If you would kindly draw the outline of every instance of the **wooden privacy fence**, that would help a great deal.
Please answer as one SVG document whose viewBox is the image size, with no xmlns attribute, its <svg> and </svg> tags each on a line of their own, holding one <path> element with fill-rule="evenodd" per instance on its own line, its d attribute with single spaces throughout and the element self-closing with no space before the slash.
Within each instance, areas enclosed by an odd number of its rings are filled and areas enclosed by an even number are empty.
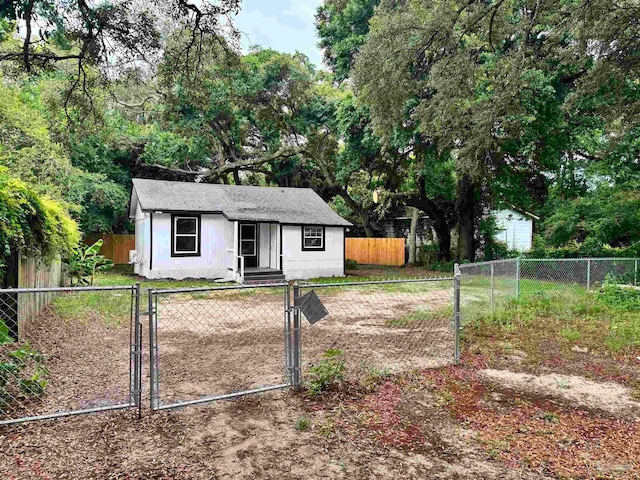
<svg viewBox="0 0 640 480">
<path fill-rule="evenodd" d="M 98 239 L 102 239 L 104 243 L 101 248 L 100 254 L 111 260 L 116 264 L 125 264 L 129 262 L 129 250 L 135 250 L 135 235 L 131 234 L 102 234 L 100 235 L 90 235 L 84 238 L 84 243 L 88 245 L 95 243 Z"/>
<path fill-rule="evenodd" d="M 401 266 L 405 263 L 405 238 L 346 238 L 346 258 L 354 260 L 362 264 L 389 265 Z"/>
</svg>

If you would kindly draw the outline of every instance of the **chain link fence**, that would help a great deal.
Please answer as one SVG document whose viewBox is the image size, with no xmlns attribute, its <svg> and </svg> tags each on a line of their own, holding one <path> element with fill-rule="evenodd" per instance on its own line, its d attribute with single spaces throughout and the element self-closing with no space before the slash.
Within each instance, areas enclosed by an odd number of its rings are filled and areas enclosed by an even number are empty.
<svg viewBox="0 0 640 480">
<path fill-rule="evenodd" d="M 639 258 L 592 258 L 570 259 L 526 259 L 517 258 L 460 265 L 461 279 L 461 311 L 463 322 L 467 323 L 480 315 L 490 313 L 499 308 L 509 307 L 515 300 L 543 292 L 566 290 L 570 288 L 590 289 L 597 288 L 608 280 L 617 283 L 632 285 L 638 285 L 639 277 Z"/>
<path fill-rule="evenodd" d="M 138 404 L 139 354 L 139 331 L 136 327 L 135 318 L 139 290 L 137 286 L 119 287 L 42 288 L 8 289 L 0 290 L 0 424 L 4 424 L 130 407 Z"/>
<path fill-rule="evenodd" d="M 295 299 L 304 299 L 306 294 L 313 292 L 329 313 L 312 325 L 307 320 L 301 323 L 301 356 L 302 379 L 306 378 L 323 360 L 328 349 L 339 352 L 346 368 L 345 372 L 347 380 L 359 380 L 371 375 L 376 375 L 436 367 L 453 363 L 455 359 L 454 306 L 454 277 L 439 278 L 394 280 L 364 282 L 308 283 L 294 289 Z"/>
<path fill-rule="evenodd" d="M 359 379 L 367 376 L 434 367 L 459 361 L 458 321 L 455 305 L 459 305 L 459 277 L 308 284 L 229 285 L 199 288 L 148 290 L 144 299 L 139 286 L 11 289 L 0 290 L 0 424 L 20 422 L 133 407 L 148 402 L 152 411 L 203 403 L 292 386 L 299 388 L 330 349 L 340 351 L 347 367 L 347 379 Z M 148 365 L 149 388 L 143 400 L 142 378 Z M 142 346 L 148 343 L 149 361 L 143 369 Z M 315 315 L 308 305 L 319 308 L 323 315 Z"/>
<path fill-rule="evenodd" d="M 347 367 L 347 379 L 357 379 L 370 375 L 434 367 L 456 362 L 456 345 L 454 325 L 454 277 L 411 280 L 395 280 L 349 283 L 281 284 L 162 290 L 149 291 L 150 339 L 150 402 L 152 411 L 210 402 L 290 386 L 301 387 L 313 366 L 319 364 L 328 350 L 339 351 Z M 326 314 L 317 315 L 303 306 L 304 301 Z"/>
</svg>

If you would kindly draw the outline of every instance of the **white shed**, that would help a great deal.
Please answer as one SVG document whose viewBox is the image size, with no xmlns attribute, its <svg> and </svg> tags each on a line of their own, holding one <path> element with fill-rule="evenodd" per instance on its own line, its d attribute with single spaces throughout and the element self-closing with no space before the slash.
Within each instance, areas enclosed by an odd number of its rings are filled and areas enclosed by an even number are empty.
<svg viewBox="0 0 640 480">
<path fill-rule="evenodd" d="M 134 179 L 129 214 L 135 221 L 135 252 L 131 255 L 135 273 L 148 278 L 201 278 L 249 281 L 299 279 L 318 277 L 344 276 L 345 246 L 345 228 L 352 225 L 336 213 L 310 188 L 295 188 L 242 186 L 138 179 Z"/>
<path fill-rule="evenodd" d="M 539 217 L 527 212 L 522 212 L 512 209 L 495 210 L 492 213 L 496 220 L 498 230 L 495 236 L 495 240 L 505 243 L 511 250 L 524 251 L 532 250 L 533 244 L 533 224 L 534 220 L 539 220 Z"/>
</svg>

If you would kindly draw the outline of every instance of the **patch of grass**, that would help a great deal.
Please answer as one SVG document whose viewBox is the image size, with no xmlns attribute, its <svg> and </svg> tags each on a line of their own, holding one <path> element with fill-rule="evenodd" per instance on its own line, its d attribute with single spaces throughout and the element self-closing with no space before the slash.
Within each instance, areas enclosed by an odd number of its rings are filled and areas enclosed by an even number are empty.
<svg viewBox="0 0 640 480">
<path fill-rule="evenodd" d="M 301 417 L 297 419 L 294 425 L 294 428 L 298 431 L 303 431 L 307 430 L 310 426 L 311 423 L 309 419 L 303 416 L 301 416 Z"/>
<path fill-rule="evenodd" d="M 119 325 L 128 324 L 130 320 L 131 310 L 131 292 L 124 290 L 122 291 L 97 291 L 75 292 L 63 293 L 55 297 L 52 302 L 53 311 L 63 319 L 67 321 L 72 321 L 87 322 L 92 320 L 101 319 L 104 323 Z"/>
<path fill-rule="evenodd" d="M 318 433 L 326 439 L 328 439 L 332 436 L 334 432 L 335 426 L 334 422 L 330 421 L 331 420 L 327 420 L 325 421 L 319 425 L 317 429 Z"/>
<path fill-rule="evenodd" d="M 495 350 L 497 345 L 505 342 L 527 354 L 527 362 L 539 363 L 561 353 L 568 356 L 572 356 L 571 348 L 579 341 L 581 347 L 590 351 L 613 355 L 620 355 L 632 358 L 640 354 L 640 310 L 636 308 L 635 294 L 630 295 L 618 287 L 606 286 L 596 292 L 564 285 L 564 289 L 543 289 L 538 292 L 524 292 L 519 300 L 511 299 L 496 307 L 493 313 L 482 309 L 464 330 L 465 343 L 486 354 Z"/>
<path fill-rule="evenodd" d="M 581 338 L 581 336 L 580 331 L 574 329 L 570 327 L 566 326 L 560 331 L 560 335 L 565 339 L 570 342 L 575 342 Z"/>
</svg>

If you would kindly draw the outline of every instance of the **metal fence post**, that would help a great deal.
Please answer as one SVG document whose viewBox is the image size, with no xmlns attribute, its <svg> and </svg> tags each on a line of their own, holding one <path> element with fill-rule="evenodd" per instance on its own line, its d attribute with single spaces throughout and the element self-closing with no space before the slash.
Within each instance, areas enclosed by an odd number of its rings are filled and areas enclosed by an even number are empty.
<svg viewBox="0 0 640 480">
<path fill-rule="evenodd" d="M 298 306 L 300 294 L 300 287 L 298 284 L 294 284 L 293 289 L 293 297 L 294 301 L 293 314 L 293 324 L 292 369 L 292 383 L 295 390 L 299 390 L 301 387 L 301 361 L 300 357 L 301 349 L 300 343 L 301 337 L 301 331 L 300 310 Z"/>
<path fill-rule="evenodd" d="M 590 290 L 591 282 L 591 259 L 587 259 L 587 284 L 586 286 L 587 290 Z"/>
<path fill-rule="evenodd" d="M 461 274 L 459 264 L 454 264 L 454 322 L 455 362 L 456 366 L 460 364 L 460 332 L 461 328 L 460 305 L 460 282 Z"/>
<path fill-rule="evenodd" d="M 634 266 L 634 286 L 637 286 L 638 266 L 638 259 L 635 259 Z"/>
<path fill-rule="evenodd" d="M 491 312 L 493 315 L 494 311 L 494 280 L 495 272 L 494 263 L 492 262 L 490 267 L 491 269 L 491 296 L 490 300 L 491 304 Z"/>
<path fill-rule="evenodd" d="M 519 256 L 516 260 L 516 299 L 519 299 L 520 287 L 520 279 L 521 271 L 520 258 Z"/>
<path fill-rule="evenodd" d="M 284 288 L 284 326 L 285 348 L 285 374 L 287 383 L 291 385 L 293 384 L 292 372 L 291 355 L 291 297 L 290 299 L 291 292 L 290 285 L 287 283 Z"/>
<path fill-rule="evenodd" d="M 134 291 L 135 299 L 134 322 L 134 353 L 133 351 L 134 368 L 133 389 L 131 393 L 132 397 L 132 403 L 138 407 L 138 417 L 141 418 L 141 399 L 142 387 L 141 383 L 142 369 L 142 337 L 140 315 L 140 304 L 141 296 L 140 283 L 136 281 Z"/>
<path fill-rule="evenodd" d="M 157 354 L 155 320 L 155 311 L 153 299 L 154 299 L 153 290 L 149 288 L 148 293 L 148 308 L 149 330 L 149 344 L 150 348 L 149 365 L 150 391 L 150 408 L 152 412 L 156 409 L 158 391 L 157 393 L 156 374 L 157 376 L 156 367 L 156 358 Z"/>
</svg>

